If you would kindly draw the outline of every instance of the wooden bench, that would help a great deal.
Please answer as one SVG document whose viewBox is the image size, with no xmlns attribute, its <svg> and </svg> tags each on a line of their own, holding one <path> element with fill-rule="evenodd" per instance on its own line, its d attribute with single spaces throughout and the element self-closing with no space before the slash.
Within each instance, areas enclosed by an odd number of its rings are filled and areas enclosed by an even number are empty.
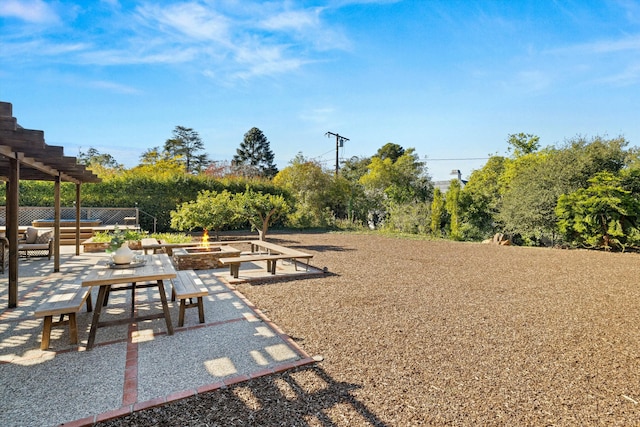
<svg viewBox="0 0 640 427">
<path fill-rule="evenodd" d="M 78 331 L 76 318 L 76 314 L 81 308 L 86 301 L 87 312 L 92 312 L 92 304 L 90 294 L 90 288 L 81 287 L 80 285 L 63 285 L 61 289 L 53 296 L 39 306 L 35 313 L 35 317 L 44 317 L 43 331 L 41 345 L 41 349 L 45 351 L 49 347 L 51 331 L 53 326 L 69 325 L 70 344 L 78 344 Z M 60 316 L 58 321 L 53 322 L 53 316 Z M 67 321 L 63 318 L 67 316 Z"/>
<path fill-rule="evenodd" d="M 253 255 L 241 255 L 238 257 L 231 257 L 221 258 L 217 261 L 224 265 L 229 265 L 230 269 L 230 273 L 234 278 L 238 278 L 240 265 L 244 262 L 267 261 L 267 271 L 274 275 L 276 274 L 276 262 L 280 259 L 290 259 L 295 258 L 288 254 L 259 254 Z M 311 255 L 305 254 L 306 257 L 312 257 Z"/>
<path fill-rule="evenodd" d="M 161 245 L 156 238 L 144 238 L 142 239 L 141 240 L 141 246 L 144 251 L 145 254 L 147 254 L 148 250 L 152 250 L 152 254 L 156 254 L 158 250 L 162 250 L 163 249 Z"/>
<path fill-rule="evenodd" d="M 268 255 L 289 255 L 289 258 L 294 260 L 301 259 L 307 259 L 306 268 L 308 272 L 309 261 L 313 256 L 304 252 L 289 248 L 279 245 L 265 241 L 258 240 L 251 242 L 251 249 L 252 253 L 262 253 L 263 249 Z M 297 263 L 294 262 L 294 267 L 297 271 Z"/>
<path fill-rule="evenodd" d="M 192 270 L 178 270 L 176 278 L 172 279 L 172 301 L 176 301 L 176 297 L 180 302 L 178 327 L 182 327 L 184 323 L 185 312 L 186 308 L 198 307 L 199 315 L 199 322 L 203 324 L 205 320 L 203 298 L 208 294 L 208 290 L 196 273 Z M 197 302 L 193 303 L 193 298 L 197 298 Z M 187 304 L 187 298 L 191 301 Z"/>
</svg>

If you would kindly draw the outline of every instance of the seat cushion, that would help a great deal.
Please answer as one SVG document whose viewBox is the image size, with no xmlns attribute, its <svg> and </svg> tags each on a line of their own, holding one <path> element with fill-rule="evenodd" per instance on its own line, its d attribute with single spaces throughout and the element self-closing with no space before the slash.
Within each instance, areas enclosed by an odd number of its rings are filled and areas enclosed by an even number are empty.
<svg viewBox="0 0 640 427">
<path fill-rule="evenodd" d="M 26 239 L 26 243 L 31 244 L 35 243 L 38 236 L 38 231 L 37 229 L 32 227 L 28 227 L 25 234 Z"/>
<path fill-rule="evenodd" d="M 49 244 L 39 244 L 33 243 L 35 244 L 19 244 L 18 247 L 18 251 L 24 251 L 29 250 L 27 251 L 40 250 L 48 250 L 49 248 Z"/>
</svg>

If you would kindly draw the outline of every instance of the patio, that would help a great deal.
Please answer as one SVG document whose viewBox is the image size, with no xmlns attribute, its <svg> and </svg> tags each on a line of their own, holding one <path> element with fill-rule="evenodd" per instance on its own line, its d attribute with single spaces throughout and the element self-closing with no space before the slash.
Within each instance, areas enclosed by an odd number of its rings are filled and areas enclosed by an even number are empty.
<svg viewBox="0 0 640 427">
<path fill-rule="evenodd" d="M 49 351 L 40 350 L 42 319 L 33 316 L 36 307 L 50 296 L 60 284 L 80 280 L 104 254 L 84 253 L 75 257 L 73 247 L 62 246 L 60 272 L 54 272 L 54 262 L 39 258 L 19 259 L 20 280 L 18 292 L 19 307 L 8 309 L 7 274 L 0 278 L 0 365 L 4 386 L 0 392 L 0 424 L 5 425 L 87 425 L 227 386 L 250 379 L 312 363 L 312 359 L 228 282 L 229 272 L 227 268 L 196 271 L 210 292 L 205 299 L 205 324 L 199 324 L 197 310 L 186 310 L 185 327 L 177 328 L 178 302 L 169 303 L 175 334 L 168 337 L 163 319 L 99 329 L 93 351 L 85 350 L 91 318 L 84 307 L 78 315 L 79 346 L 69 344 L 68 327 L 53 328 Z M 119 317 L 128 312 L 130 296 L 127 292 L 112 295 L 103 317 Z M 137 310 L 158 310 L 159 300 L 156 289 L 147 288 L 136 293 Z M 263 266 L 244 263 L 239 278 L 248 281 L 275 278 Z M 275 279 L 308 275 L 322 275 L 322 271 L 310 267 L 309 271 L 295 270 L 292 263 L 279 263 Z M 93 288 L 92 297 L 95 302 L 97 290 Z"/>
</svg>

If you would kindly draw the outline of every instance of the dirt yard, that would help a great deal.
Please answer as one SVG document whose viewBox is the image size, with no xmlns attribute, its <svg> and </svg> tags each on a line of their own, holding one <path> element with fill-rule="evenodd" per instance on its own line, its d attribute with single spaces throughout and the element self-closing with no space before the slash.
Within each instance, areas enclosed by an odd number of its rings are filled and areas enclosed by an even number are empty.
<svg viewBox="0 0 640 427">
<path fill-rule="evenodd" d="M 101 424 L 105 426 L 156 425 L 207 426 L 399 426 L 426 425 L 585 426 L 640 425 L 640 255 L 514 247 L 464 243 L 407 240 L 368 235 L 328 234 L 271 234 L 271 241 L 315 254 L 311 264 L 329 269 L 326 277 L 260 285 L 241 285 L 238 289 L 311 355 L 321 355 L 325 360 L 310 367 L 255 380 Z"/>
</svg>

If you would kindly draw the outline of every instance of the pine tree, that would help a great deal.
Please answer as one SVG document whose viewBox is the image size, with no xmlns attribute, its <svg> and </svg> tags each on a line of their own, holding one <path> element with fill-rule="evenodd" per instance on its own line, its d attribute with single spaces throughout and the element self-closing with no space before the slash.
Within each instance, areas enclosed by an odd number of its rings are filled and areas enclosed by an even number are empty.
<svg viewBox="0 0 640 427">
<path fill-rule="evenodd" d="M 259 176 L 271 178 L 277 174 L 278 170 L 274 163 L 274 155 L 270 148 L 270 143 L 260 129 L 254 127 L 244 134 L 244 139 L 233 158 L 233 163 L 236 170 L 246 176 Z"/>
<path fill-rule="evenodd" d="M 173 138 L 167 140 L 164 145 L 164 155 L 167 159 L 180 158 L 184 164 L 187 172 L 198 172 L 207 167 L 209 162 L 207 154 L 197 154 L 197 152 L 204 150 L 204 144 L 198 133 L 191 128 L 187 128 L 182 126 L 176 126 L 173 132 Z"/>
</svg>

